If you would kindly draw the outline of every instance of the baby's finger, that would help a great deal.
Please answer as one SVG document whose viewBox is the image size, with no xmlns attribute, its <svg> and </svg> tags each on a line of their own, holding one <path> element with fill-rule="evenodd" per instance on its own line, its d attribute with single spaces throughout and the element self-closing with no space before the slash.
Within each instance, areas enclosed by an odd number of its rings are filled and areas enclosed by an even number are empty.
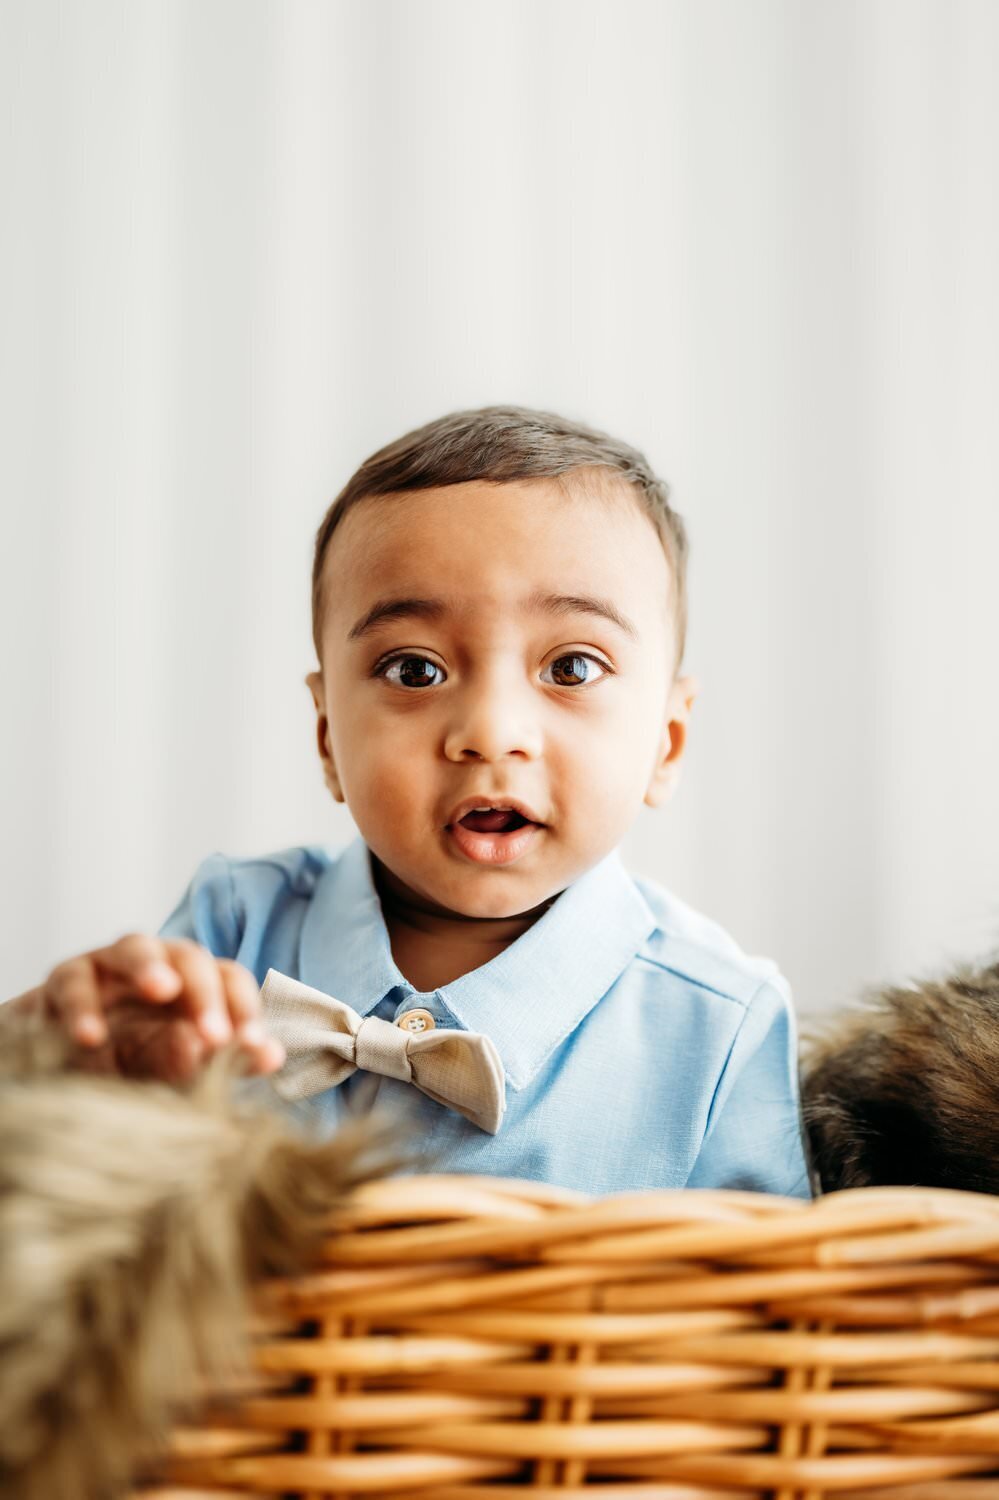
<svg viewBox="0 0 999 1500">
<path fill-rule="evenodd" d="M 42 989 L 42 1003 L 45 1014 L 53 1019 L 78 1043 L 87 1047 L 98 1046 L 107 1039 L 107 1029 L 95 965 L 90 955 L 83 955 L 60 963 L 51 971 Z"/>
<path fill-rule="evenodd" d="M 170 961 L 181 977 L 184 992 L 179 998 L 196 1024 L 200 1034 L 211 1047 L 216 1047 L 230 1040 L 232 1030 L 222 973 L 216 958 L 203 946 L 187 938 L 166 939 Z"/>
<path fill-rule="evenodd" d="M 172 963 L 167 942 L 161 938 L 145 934 L 132 933 L 123 937 L 108 947 L 93 951 L 91 955 L 100 967 L 130 987 L 135 986 L 145 998 L 168 1000 L 177 998 L 182 984 L 181 976 Z"/>
<path fill-rule="evenodd" d="M 267 1035 L 261 1017 L 260 991 L 254 975 L 244 966 L 231 959 L 218 959 L 217 963 L 225 983 L 230 1015 L 239 1044 L 248 1055 L 255 1071 L 269 1074 L 285 1062 L 284 1048 L 276 1039 Z"/>
<path fill-rule="evenodd" d="M 260 1023 L 254 1021 L 247 1024 L 237 1035 L 237 1040 L 242 1050 L 248 1058 L 253 1072 L 267 1074 L 274 1072 L 281 1068 L 286 1060 L 286 1054 L 283 1046 L 278 1039 L 265 1033 Z"/>
<path fill-rule="evenodd" d="M 258 988 L 255 977 L 245 966 L 232 959 L 218 957 L 216 964 L 221 975 L 232 1026 L 237 1030 L 247 1023 L 259 1018 L 261 1008 Z"/>
</svg>

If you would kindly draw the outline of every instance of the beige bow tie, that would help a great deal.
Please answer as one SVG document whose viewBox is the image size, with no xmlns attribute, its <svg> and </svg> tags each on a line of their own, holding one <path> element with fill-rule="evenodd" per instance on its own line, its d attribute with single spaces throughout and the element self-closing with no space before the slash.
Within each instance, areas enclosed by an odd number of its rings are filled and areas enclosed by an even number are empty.
<svg viewBox="0 0 999 1500">
<path fill-rule="evenodd" d="M 358 1068 L 411 1083 L 437 1102 L 458 1111 L 484 1131 L 496 1134 L 505 1110 L 504 1070 L 496 1046 L 483 1034 L 445 1028 L 413 1031 L 373 1016 L 364 1017 L 347 1004 L 270 968 L 261 989 L 264 1023 L 285 1048 L 287 1061 L 272 1081 L 277 1092 L 286 1100 L 298 1100 L 336 1086 Z"/>
</svg>

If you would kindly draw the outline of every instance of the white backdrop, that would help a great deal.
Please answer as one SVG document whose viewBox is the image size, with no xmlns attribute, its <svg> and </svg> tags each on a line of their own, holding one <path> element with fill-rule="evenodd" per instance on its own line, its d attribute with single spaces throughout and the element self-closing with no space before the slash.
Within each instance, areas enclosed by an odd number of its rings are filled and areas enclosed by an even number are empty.
<svg viewBox="0 0 999 1500">
<path fill-rule="evenodd" d="M 645 811 L 625 845 L 628 860 L 725 924 L 746 949 L 778 958 L 804 1012 L 840 1003 L 867 983 L 900 978 L 999 947 L 999 703 L 995 689 L 999 531 L 999 7 L 988 0 L 673 0 L 256 0 L 5 0 L 0 9 L 3 580 L 1 994 L 18 993 L 69 954 L 160 923 L 206 852 L 258 853 L 300 842 L 342 842 L 351 825 L 326 794 L 313 745 L 308 585 L 313 534 L 328 501 L 372 448 L 449 408 L 500 401 L 546 406 L 603 426 L 642 447 L 668 480 L 692 535 L 689 669 L 701 678 L 682 786 L 665 812 Z"/>
</svg>

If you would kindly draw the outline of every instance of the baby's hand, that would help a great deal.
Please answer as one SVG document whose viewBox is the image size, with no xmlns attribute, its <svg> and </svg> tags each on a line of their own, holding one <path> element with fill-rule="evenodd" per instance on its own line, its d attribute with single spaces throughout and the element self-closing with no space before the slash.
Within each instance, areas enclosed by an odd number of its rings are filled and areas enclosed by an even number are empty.
<svg viewBox="0 0 999 1500">
<path fill-rule="evenodd" d="M 234 1038 L 246 1055 L 251 1073 L 272 1073 L 286 1060 L 281 1044 L 263 1031 L 258 985 L 249 970 L 232 959 L 217 958 L 193 940 L 129 934 L 114 943 L 56 965 L 42 986 L 13 1002 L 43 1010 L 80 1047 L 80 1064 L 87 1069 L 176 1082 L 189 1080 L 211 1053 Z"/>
</svg>

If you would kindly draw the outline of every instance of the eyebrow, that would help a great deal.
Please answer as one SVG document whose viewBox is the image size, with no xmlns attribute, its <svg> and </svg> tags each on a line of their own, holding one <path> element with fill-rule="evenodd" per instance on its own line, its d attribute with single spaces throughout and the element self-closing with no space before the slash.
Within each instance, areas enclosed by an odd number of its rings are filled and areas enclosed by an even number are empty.
<svg viewBox="0 0 999 1500">
<path fill-rule="evenodd" d="M 638 640 L 639 632 L 634 623 L 608 600 L 596 596 L 573 594 L 547 594 L 537 591 L 526 598 L 523 607 L 530 612 L 547 614 L 556 617 L 569 614 L 588 614 L 605 619 L 634 640 Z M 348 634 L 349 642 L 359 639 L 383 623 L 404 618 L 417 618 L 438 621 L 449 612 L 448 600 L 432 597 L 396 597 L 379 600 L 355 622 Z"/>
</svg>

